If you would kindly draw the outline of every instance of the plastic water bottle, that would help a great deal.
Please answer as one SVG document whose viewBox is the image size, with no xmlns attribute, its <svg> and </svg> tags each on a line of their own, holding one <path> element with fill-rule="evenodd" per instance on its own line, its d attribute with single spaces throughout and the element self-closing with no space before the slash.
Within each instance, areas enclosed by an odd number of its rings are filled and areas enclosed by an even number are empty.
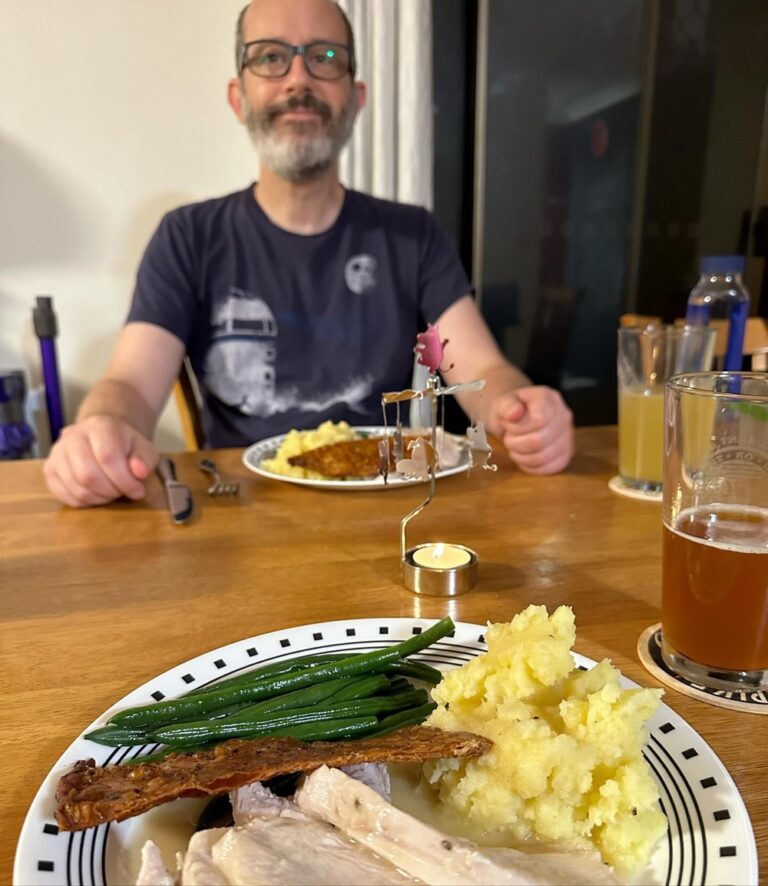
<svg viewBox="0 0 768 886">
<path fill-rule="evenodd" d="M 750 296 L 741 279 L 745 264 L 745 258 L 739 255 L 702 257 L 700 261 L 700 279 L 690 293 L 687 305 L 686 323 L 690 325 L 707 325 L 711 319 L 727 320 L 727 342 L 723 368 L 727 372 L 741 369 L 746 320 L 750 310 Z"/>
</svg>

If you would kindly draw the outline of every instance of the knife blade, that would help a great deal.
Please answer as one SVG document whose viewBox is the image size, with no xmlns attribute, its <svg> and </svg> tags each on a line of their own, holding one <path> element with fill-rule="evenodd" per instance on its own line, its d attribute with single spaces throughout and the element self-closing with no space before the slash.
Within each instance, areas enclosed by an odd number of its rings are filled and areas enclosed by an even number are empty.
<svg viewBox="0 0 768 886">
<path fill-rule="evenodd" d="M 172 459 L 163 456 L 158 462 L 157 471 L 164 484 L 167 501 L 173 524 L 181 524 L 187 522 L 193 514 L 194 506 L 190 486 L 178 482 L 175 465 Z"/>
</svg>

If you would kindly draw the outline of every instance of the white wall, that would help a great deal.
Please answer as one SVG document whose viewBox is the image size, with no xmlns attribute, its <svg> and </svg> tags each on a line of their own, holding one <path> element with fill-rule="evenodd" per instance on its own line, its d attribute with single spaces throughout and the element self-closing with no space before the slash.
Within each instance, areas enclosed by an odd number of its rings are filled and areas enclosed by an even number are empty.
<svg viewBox="0 0 768 886">
<path fill-rule="evenodd" d="M 39 345 L 32 331 L 31 314 L 35 294 L 52 294 L 59 321 L 58 353 L 67 417 L 71 420 L 85 392 L 106 368 L 112 346 L 125 318 L 141 253 L 163 212 L 179 204 L 240 189 L 257 176 L 257 163 L 249 142 L 226 103 L 226 83 L 233 70 L 235 21 L 243 0 L 0 0 L 0 368 L 23 367 L 31 384 L 40 384 Z M 166 450 L 184 448 L 177 417 L 172 402 L 162 417 L 157 443 Z"/>
</svg>

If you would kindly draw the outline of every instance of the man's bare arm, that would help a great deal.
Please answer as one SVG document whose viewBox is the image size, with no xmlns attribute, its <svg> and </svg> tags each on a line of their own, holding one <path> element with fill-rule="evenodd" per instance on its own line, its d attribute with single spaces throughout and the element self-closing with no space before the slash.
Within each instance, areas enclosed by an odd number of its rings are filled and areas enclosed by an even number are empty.
<svg viewBox="0 0 768 886">
<path fill-rule="evenodd" d="M 457 395 L 466 413 L 483 421 L 490 432 L 501 439 L 511 459 L 526 472 L 546 474 L 561 470 L 568 464 L 573 453 L 572 414 L 557 391 L 549 387 L 532 385 L 526 375 L 506 360 L 471 297 L 467 295 L 448 308 L 437 321 L 441 338 L 448 338 L 445 363 L 449 367 L 443 373 L 447 382 L 452 383 L 480 378 L 486 379 L 486 387 L 481 395 L 469 393 Z"/>
<path fill-rule="evenodd" d="M 452 367 L 443 372 L 446 382 L 453 383 L 483 378 L 487 383 L 482 395 L 472 394 L 458 394 L 457 398 L 465 411 L 484 421 L 489 432 L 501 437 L 501 430 L 490 408 L 499 395 L 530 385 L 530 379 L 505 359 L 470 294 L 455 302 L 437 321 L 441 338 L 450 340 L 446 350 L 445 364 Z"/>
<path fill-rule="evenodd" d="M 103 378 L 97 382 L 83 401 L 77 414 L 78 422 L 95 415 L 106 415 L 123 421 L 137 430 L 150 441 L 153 437 L 157 421 L 177 377 L 184 354 L 184 345 L 177 337 L 159 326 L 147 323 L 130 323 L 124 329 L 119 338 L 109 366 Z"/>
<path fill-rule="evenodd" d="M 151 441 L 157 421 L 179 370 L 184 352 L 184 343 L 164 329 L 147 323 L 130 323 L 122 332 L 107 372 L 83 401 L 75 422 L 64 429 L 44 465 L 44 474 L 50 490 L 62 502 L 74 508 L 104 504 L 120 497 L 139 499 L 145 495 L 144 482 L 157 463 L 158 454 Z"/>
</svg>

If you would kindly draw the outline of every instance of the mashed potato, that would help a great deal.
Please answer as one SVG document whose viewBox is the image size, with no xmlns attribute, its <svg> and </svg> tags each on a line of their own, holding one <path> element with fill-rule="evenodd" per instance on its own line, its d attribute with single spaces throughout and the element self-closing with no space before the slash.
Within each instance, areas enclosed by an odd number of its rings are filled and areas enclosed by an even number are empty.
<svg viewBox="0 0 768 886">
<path fill-rule="evenodd" d="M 299 467 L 293 466 L 288 463 L 289 458 L 321 446 L 354 439 L 355 433 L 349 424 L 343 421 L 336 424 L 330 420 L 323 423 L 317 428 L 313 430 L 291 430 L 287 435 L 273 458 L 263 460 L 261 466 L 266 470 L 282 475 L 308 479 L 326 479 L 322 474 Z"/>
<path fill-rule="evenodd" d="M 585 673 L 575 668 L 570 652 L 576 636 L 572 610 L 562 605 L 549 617 L 545 606 L 530 606 L 507 624 L 490 624 L 486 633 L 487 653 L 448 673 L 431 694 L 439 705 L 427 723 L 448 730 L 468 730 L 493 739 L 495 748 L 482 758 L 470 760 L 443 760 L 426 764 L 423 771 L 443 802 L 497 838 L 515 843 L 535 838 L 548 843 L 563 842 L 599 850 L 604 861 L 624 874 L 645 866 L 655 842 L 666 832 L 666 820 L 658 805 L 659 793 L 641 752 L 647 737 L 644 725 L 659 705 L 661 690 L 619 688 L 619 671 L 606 659 Z"/>
</svg>

